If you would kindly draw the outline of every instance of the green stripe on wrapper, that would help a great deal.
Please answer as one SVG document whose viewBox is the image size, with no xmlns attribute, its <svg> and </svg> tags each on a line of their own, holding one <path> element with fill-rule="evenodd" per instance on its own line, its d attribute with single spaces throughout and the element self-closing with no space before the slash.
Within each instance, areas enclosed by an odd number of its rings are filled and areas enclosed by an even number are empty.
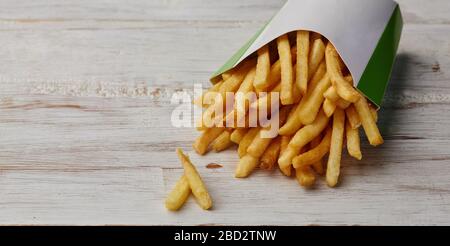
<svg viewBox="0 0 450 246">
<path fill-rule="evenodd" d="M 373 54 L 366 67 L 357 87 L 366 97 L 379 107 L 382 102 L 388 82 L 389 82 L 393 67 L 401 35 L 403 23 L 400 8 L 397 6 L 382 35 Z"/>
</svg>

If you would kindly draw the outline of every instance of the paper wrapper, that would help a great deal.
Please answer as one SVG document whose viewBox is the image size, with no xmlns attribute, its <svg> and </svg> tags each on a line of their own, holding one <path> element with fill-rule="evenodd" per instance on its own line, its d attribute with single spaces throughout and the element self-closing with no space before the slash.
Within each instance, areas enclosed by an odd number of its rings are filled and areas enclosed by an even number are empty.
<svg viewBox="0 0 450 246">
<path fill-rule="evenodd" d="M 279 12 L 220 68 L 211 78 L 211 82 L 216 83 L 219 75 L 233 68 L 260 48 L 280 36 L 289 32 L 299 30 L 307 30 L 319 33 L 326 37 L 336 48 L 353 77 L 355 87 L 376 105 L 380 107 L 391 74 L 403 26 L 403 22 L 400 9 L 397 3 L 391 0 L 288 0 Z"/>
</svg>

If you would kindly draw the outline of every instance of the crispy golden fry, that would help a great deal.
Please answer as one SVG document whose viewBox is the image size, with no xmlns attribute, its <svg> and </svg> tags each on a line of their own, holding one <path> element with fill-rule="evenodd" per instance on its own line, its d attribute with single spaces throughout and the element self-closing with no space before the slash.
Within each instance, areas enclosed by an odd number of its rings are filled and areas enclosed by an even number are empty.
<svg viewBox="0 0 450 246">
<path fill-rule="evenodd" d="M 228 79 L 233 75 L 233 71 L 235 70 L 232 69 L 223 73 L 222 74 L 222 78 L 224 81 Z"/>
<path fill-rule="evenodd" d="M 304 187 L 309 187 L 313 186 L 316 180 L 316 177 L 314 173 L 312 168 L 309 166 L 305 166 L 307 167 L 299 168 L 295 169 L 296 173 L 296 178 L 299 184 Z"/>
<path fill-rule="evenodd" d="M 327 98 L 326 97 L 323 103 L 323 110 L 327 117 L 331 117 L 333 114 L 336 108 L 337 107 L 335 103 Z"/>
<path fill-rule="evenodd" d="M 274 139 L 266 149 L 260 159 L 260 168 L 263 169 L 268 170 L 272 170 L 274 167 L 278 158 L 280 152 L 281 146 L 281 136 L 279 136 Z"/>
<path fill-rule="evenodd" d="M 220 152 L 227 149 L 232 146 L 233 143 L 230 138 L 231 133 L 230 130 L 226 129 L 228 130 L 223 131 L 215 140 L 212 145 L 212 149 L 216 152 Z"/>
<path fill-rule="evenodd" d="M 327 73 L 314 89 L 309 93 L 304 98 L 301 103 L 303 104 L 300 108 L 297 117 L 299 117 L 303 125 L 307 125 L 312 123 L 315 119 L 319 111 L 324 100 L 323 93 L 331 86 L 331 81 Z M 304 100 L 304 105 L 303 103 Z"/>
<path fill-rule="evenodd" d="M 346 109 L 351 105 L 351 102 L 349 102 L 341 98 L 338 98 L 340 99 L 336 101 L 336 103 L 337 107 L 338 107 L 345 110 Z"/>
<path fill-rule="evenodd" d="M 318 145 L 314 148 L 300 155 L 297 156 L 292 160 L 294 168 L 303 168 L 309 166 L 310 166 L 315 163 L 320 161 L 329 151 L 330 149 L 331 141 L 332 129 L 328 128 L 326 132 L 326 134 L 322 140 L 319 145 Z"/>
<path fill-rule="evenodd" d="M 327 166 L 326 179 L 328 186 L 333 187 L 337 184 L 340 172 L 340 166 L 344 134 L 345 115 L 343 109 L 337 108 L 333 116 L 333 123 L 331 139 L 331 144 L 329 156 Z"/>
<path fill-rule="evenodd" d="M 279 165 L 282 170 L 292 165 L 292 160 L 295 156 L 299 154 L 300 149 L 310 142 L 321 133 L 328 124 L 329 119 L 321 110 L 316 119 L 312 124 L 305 126 L 298 131 L 291 140 L 288 147 L 280 156 L 278 161 Z"/>
<path fill-rule="evenodd" d="M 307 85 L 309 77 L 308 76 L 308 62 L 310 45 L 309 42 L 309 31 L 298 31 L 296 39 L 297 45 L 297 55 L 296 76 L 296 80 L 297 88 L 299 88 L 302 95 L 305 95 L 307 90 Z"/>
<path fill-rule="evenodd" d="M 238 150 L 238 154 L 240 158 L 241 158 L 247 154 L 247 149 L 253 141 L 253 140 L 255 137 L 259 132 L 260 128 L 258 127 L 254 128 L 251 128 L 242 139 L 239 144 Z"/>
<path fill-rule="evenodd" d="M 339 55 L 334 47 L 331 43 L 328 43 L 326 47 L 325 56 L 326 57 L 327 71 L 329 74 L 334 86 L 336 87 L 337 92 L 340 97 L 350 102 L 355 102 L 359 100 L 360 96 L 358 92 L 354 89 L 352 85 L 347 82 L 344 78 L 341 71 L 339 63 Z"/>
<path fill-rule="evenodd" d="M 280 81 L 281 79 L 281 64 L 280 60 L 277 60 L 271 67 L 271 68 L 268 81 L 264 88 L 256 88 L 259 89 L 268 91 L 270 91 L 266 89 L 276 86 Z M 296 63 L 296 55 L 297 51 L 296 47 L 292 47 L 294 48 L 291 48 L 292 64 Z"/>
<path fill-rule="evenodd" d="M 325 170 L 323 166 L 322 159 L 321 159 L 318 161 L 313 163 L 312 166 L 313 169 L 317 174 L 321 175 L 321 176 L 325 174 Z M 310 145 L 311 149 L 315 148 L 316 147 L 321 143 L 322 139 L 320 135 L 311 141 Z"/>
<path fill-rule="evenodd" d="M 235 143 L 238 144 L 239 144 L 243 137 L 244 137 L 248 130 L 247 128 L 238 128 L 234 130 L 230 136 L 230 140 Z"/>
<path fill-rule="evenodd" d="M 378 114 L 377 110 L 373 107 L 371 105 L 370 109 L 372 116 L 375 122 L 379 121 L 378 120 Z"/>
<path fill-rule="evenodd" d="M 289 41 L 288 34 L 280 36 L 277 40 L 278 51 L 280 59 L 281 71 L 281 89 L 280 98 L 282 105 L 288 105 L 293 104 L 294 100 L 293 95 L 293 71 L 292 60 L 291 49 Z"/>
<path fill-rule="evenodd" d="M 321 39 L 316 39 L 312 42 L 312 46 L 309 54 L 308 73 L 309 77 L 314 75 L 314 74 L 318 68 L 324 58 L 325 52 L 325 45 Z"/>
<path fill-rule="evenodd" d="M 346 138 L 347 144 L 346 144 L 349 155 L 353 157 L 358 160 L 362 160 L 362 155 L 360 147 L 360 141 L 359 130 L 358 128 L 354 129 L 352 127 L 348 120 L 346 123 Z"/>
<path fill-rule="evenodd" d="M 325 90 L 324 97 L 327 99 L 333 102 L 335 102 L 340 99 L 339 95 L 338 95 L 335 87 L 333 86 L 332 86 L 328 88 L 326 92 Z"/>
<path fill-rule="evenodd" d="M 248 154 L 240 158 L 240 159 L 235 172 L 235 177 L 238 178 L 244 178 L 249 176 L 254 169 L 258 166 L 259 162 L 259 158 L 254 157 Z"/>
<path fill-rule="evenodd" d="M 201 208 L 207 210 L 212 207 L 212 200 L 207 190 L 207 189 L 200 176 L 193 164 L 191 162 L 188 156 L 187 157 L 179 147 L 177 153 L 181 161 L 184 168 L 184 172 L 192 192 L 197 201 Z"/>
<path fill-rule="evenodd" d="M 288 147 L 289 143 L 292 138 L 292 136 L 288 135 L 290 136 L 281 136 L 280 151 L 279 157 L 280 156 L 288 149 Z M 282 173 L 287 176 L 291 176 L 291 167 L 290 165 L 287 167 L 282 168 L 280 165 L 279 167 Z"/>
<path fill-rule="evenodd" d="M 187 179 L 185 175 L 183 175 L 176 184 L 172 191 L 171 191 L 166 199 L 165 204 L 166 208 L 172 211 L 176 211 L 180 209 L 184 204 L 189 196 L 191 192 L 191 190 Z"/>
<path fill-rule="evenodd" d="M 258 54 L 256 72 L 255 81 L 254 79 L 253 85 L 255 88 L 260 89 L 266 88 L 266 84 L 267 84 L 271 67 L 270 58 L 269 48 L 268 45 L 264 46 L 258 50 Z"/>
<path fill-rule="evenodd" d="M 364 98 L 366 97 L 361 96 L 359 101 L 354 104 L 355 107 L 360 119 L 365 132 L 370 144 L 374 146 L 376 146 L 381 145 L 384 141 L 380 133 L 372 114 L 366 99 Z"/>
<path fill-rule="evenodd" d="M 222 84 L 218 92 L 219 93 L 214 101 L 214 103 L 209 106 L 203 113 L 201 120 L 197 125 L 199 128 L 206 127 L 211 127 L 215 125 L 215 121 L 219 116 L 215 115 L 216 108 L 221 106 L 225 106 L 225 100 L 227 92 L 236 92 L 239 88 L 241 84 L 251 69 L 255 64 L 255 59 L 251 59 L 243 62 L 241 66 L 233 73 L 233 75 Z"/>
<path fill-rule="evenodd" d="M 302 128 L 302 123 L 300 117 L 298 117 L 298 114 L 301 108 L 306 103 L 307 99 L 306 100 L 307 96 L 306 94 L 302 99 L 299 105 L 298 104 L 294 110 L 294 112 L 288 118 L 287 122 L 280 128 L 279 133 L 281 135 L 291 135 L 296 133 L 298 129 Z M 309 89 L 310 87 L 309 93 L 313 93 L 310 91 L 314 91 L 318 84 L 326 73 L 326 67 L 325 62 L 322 62 L 312 79 L 310 80 L 309 85 Z"/>
<path fill-rule="evenodd" d="M 348 121 L 352 128 L 355 129 L 359 128 L 361 126 L 361 122 L 358 113 L 357 113 L 355 108 L 354 105 L 350 105 L 345 111 Z"/>
<path fill-rule="evenodd" d="M 270 144 L 273 138 L 263 138 L 262 135 L 262 130 L 266 130 L 268 131 L 270 130 L 270 126 L 265 128 L 261 128 L 254 138 L 251 144 L 249 145 L 247 149 L 247 153 L 257 158 L 261 157 L 266 149 Z M 282 108 L 281 108 L 278 114 L 280 125 L 284 123 L 285 122 L 291 108 L 292 107 L 286 106 Z"/>
<path fill-rule="evenodd" d="M 207 104 L 204 103 L 205 99 L 205 97 L 209 96 L 213 96 L 215 95 L 211 92 L 218 92 L 220 88 L 223 83 L 223 79 L 222 81 L 220 81 L 203 93 L 201 96 L 194 100 L 193 104 L 198 106 L 201 107 L 205 107 L 209 105 Z"/>
<path fill-rule="evenodd" d="M 197 138 L 193 145 L 194 150 L 198 153 L 198 154 L 203 155 L 207 152 L 209 144 L 210 145 L 224 130 L 225 132 L 225 128 L 210 128 L 206 130 L 205 130 L 199 138 Z"/>
</svg>

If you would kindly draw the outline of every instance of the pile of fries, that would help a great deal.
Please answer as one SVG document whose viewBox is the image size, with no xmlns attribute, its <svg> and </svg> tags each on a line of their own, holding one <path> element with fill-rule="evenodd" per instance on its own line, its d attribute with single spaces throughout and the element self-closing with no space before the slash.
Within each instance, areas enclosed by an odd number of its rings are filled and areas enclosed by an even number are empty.
<svg viewBox="0 0 450 246">
<path fill-rule="evenodd" d="M 370 144 L 376 147 L 384 142 L 376 124 L 378 111 L 353 86 L 353 79 L 333 45 L 324 37 L 317 33 L 306 31 L 297 31 L 283 35 L 260 49 L 242 62 L 235 68 L 222 74 L 218 82 L 193 103 L 205 108 L 197 128 L 203 132 L 193 145 L 196 152 L 201 155 L 206 154 L 210 148 L 218 152 L 237 144 L 237 151 L 240 159 L 234 177 L 241 178 L 249 176 L 257 167 L 268 170 L 278 167 L 285 176 L 295 176 L 301 186 L 308 187 L 314 185 L 317 176 L 326 175 L 326 182 L 331 188 L 337 185 L 340 172 L 342 151 L 345 145 L 350 156 L 358 160 L 362 159 L 359 127 L 362 126 Z M 276 137 L 264 138 L 260 135 L 266 127 L 259 125 L 251 128 L 247 122 L 249 109 L 272 106 L 266 102 L 275 93 L 279 93 L 279 106 L 277 113 L 280 128 Z M 233 100 L 232 112 L 215 115 L 219 97 L 226 98 L 227 92 L 255 92 L 259 97 L 253 102 Z M 230 117 L 237 122 L 244 121 L 243 127 L 220 124 L 227 121 Z M 214 91 L 215 97 L 207 96 Z M 323 160 L 328 154 L 328 161 Z"/>
</svg>

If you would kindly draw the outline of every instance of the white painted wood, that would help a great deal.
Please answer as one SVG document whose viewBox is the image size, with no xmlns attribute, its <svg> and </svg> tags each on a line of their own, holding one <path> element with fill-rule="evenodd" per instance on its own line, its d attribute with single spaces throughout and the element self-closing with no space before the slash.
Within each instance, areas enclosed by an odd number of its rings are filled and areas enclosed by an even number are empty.
<svg viewBox="0 0 450 246">
<path fill-rule="evenodd" d="M 115 1 L 26 1 L 0 0 L 0 9 L 0 147 L 0 224 L 60 224 L 93 225 L 112 224 L 167 225 L 177 224 L 286 225 L 448 225 L 450 220 L 450 131 L 448 126 L 450 102 L 450 7 L 447 0 L 400 0 L 406 23 L 397 60 L 380 119 L 380 127 L 387 142 L 377 150 L 363 144 L 364 161 L 356 162 L 345 156 L 341 186 L 335 189 L 327 188 L 322 179 L 314 190 L 304 190 L 293 180 L 274 173 L 258 171 L 248 179 L 240 180 L 232 178 L 237 158 L 234 150 L 202 157 L 193 153 L 191 145 L 197 134 L 194 129 L 176 129 L 169 124 L 171 110 L 170 97 L 176 91 L 192 92 L 193 82 L 207 83 L 208 76 L 280 8 L 284 0 L 210 1 L 193 0 Z M 164 210 L 163 199 L 183 171 L 173 150 L 182 146 L 190 155 L 209 188 L 214 201 L 214 210 L 202 212 L 191 198 L 178 214 Z M 204 168 L 210 162 L 223 164 L 221 169 Z"/>
</svg>

